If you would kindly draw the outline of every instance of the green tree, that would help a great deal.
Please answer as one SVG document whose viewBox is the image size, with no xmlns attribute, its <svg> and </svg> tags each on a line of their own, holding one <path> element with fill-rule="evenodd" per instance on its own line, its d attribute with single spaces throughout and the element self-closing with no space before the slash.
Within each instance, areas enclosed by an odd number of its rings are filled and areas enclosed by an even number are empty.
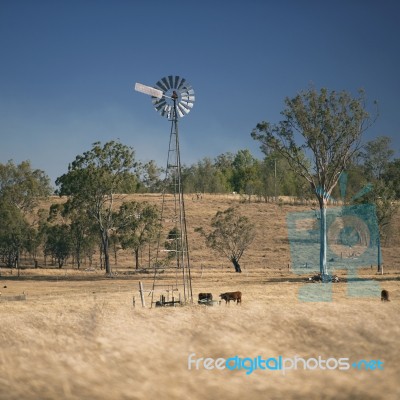
<svg viewBox="0 0 400 400">
<path fill-rule="evenodd" d="M 78 269 L 80 268 L 83 258 L 89 256 L 90 260 L 95 251 L 95 247 L 98 245 L 99 239 L 97 225 L 93 219 L 89 217 L 89 216 L 85 209 L 71 207 L 71 203 L 66 202 L 62 204 L 53 204 L 50 209 L 49 221 L 57 221 L 62 224 L 68 224 L 69 226 L 71 250 L 71 254 L 73 255 L 73 261 L 76 262 Z"/>
<path fill-rule="evenodd" d="M 12 160 L 5 164 L 0 164 L 0 247 L 2 254 L 7 260 L 8 265 L 17 267 L 19 273 L 19 263 L 20 255 L 23 250 L 32 251 L 34 242 L 37 238 L 35 229 L 28 221 L 28 215 L 33 213 L 34 207 L 38 205 L 39 199 L 47 197 L 51 193 L 51 189 L 48 176 L 42 171 L 37 169 L 32 169 L 29 160 L 16 165 Z"/>
<path fill-rule="evenodd" d="M 211 221 L 211 226 L 212 230 L 207 234 L 202 227 L 194 229 L 195 231 L 201 234 L 205 239 L 207 247 L 211 248 L 220 254 L 226 256 L 232 263 L 237 273 L 242 272 L 239 262 L 246 249 L 247 249 L 255 237 L 254 226 L 247 217 L 240 215 L 237 208 L 233 208 L 231 207 L 224 211 L 218 211 Z"/>
<path fill-rule="evenodd" d="M 146 202 L 141 203 L 133 201 L 122 204 L 117 215 L 118 223 L 118 228 L 117 232 L 122 248 L 126 249 L 128 248 L 133 249 L 135 257 L 135 266 L 137 270 L 139 267 L 139 254 L 144 245 L 153 241 L 160 228 L 159 215 L 157 207 Z"/>
<path fill-rule="evenodd" d="M 86 210 L 87 214 L 96 224 L 101 239 L 106 273 L 111 274 L 111 269 L 109 252 L 110 236 L 111 232 L 117 228 L 115 224 L 115 215 L 113 208 L 116 193 L 127 193 L 137 187 L 137 176 L 134 169 L 139 165 L 135 162 L 133 149 L 118 142 L 110 141 L 102 146 L 100 142 L 94 143 L 92 149 L 78 156 L 68 167 L 68 172 L 57 179 L 56 183 L 59 188 L 58 192 L 59 196 L 68 196 L 68 206 L 74 209 Z"/>
<path fill-rule="evenodd" d="M 229 185 L 226 180 L 224 174 L 210 158 L 206 157 L 189 167 L 184 167 L 182 171 L 182 175 L 184 187 L 186 193 L 226 193 L 229 189 Z"/>
<path fill-rule="evenodd" d="M 259 178 L 261 183 L 259 195 L 268 203 L 273 198 L 276 202 L 278 196 L 293 196 L 301 198 L 308 198 L 310 195 L 308 188 L 309 186 L 307 181 L 303 178 L 298 176 L 291 170 L 287 160 L 278 153 L 277 152 L 269 151 L 264 159 L 260 164 Z"/>
<path fill-rule="evenodd" d="M 232 186 L 233 166 L 234 155 L 230 151 L 225 153 L 221 154 L 214 159 L 214 165 L 216 166 L 218 173 L 221 177 L 220 179 L 223 183 L 225 188 L 225 192 L 230 192 L 234 191 Z"/>
<path fill-rule="evenodd" d="M 378 252 L 379 252 L 377 259 L 377 268 L 378 272 L 383 272 L 381 254 L 381 247 L 389 238 L 391 231 L 393 219 L 399 209 L 399 205 L 395 200 L 395 191 L 391 187 L 386 185 L 382 180 L 376 180 L 372 186 L 372 190 L 355 200 L 355 204 L 374 204 L 376 209 L 376 216 L 378 224 L 379 234 Z"/>
<path fill-rule="evenodd" d="M 259 177 L 259 164 L 258 160 L 253 157 L 250 151 L 246 149 L 247 150 L 239 150 L 235 156 L 232 163 L 233 169 L 232 180 L 232 184 L 234 191 L 248 195 L 249 203 L 253 194 L 258 183 Z"/>
<path fill-rule="evenodd" d="M 143 165 L 142 169 L 141 180 L 143 184 L 147 191 L 152 193 L 161 191 L 162 181 L 160 177 L 162 172 L 163 172 L 162 168 L 158 167 L 154 160 L 152 160 L 147 163 Z"/>
<path fill-rule="evenodd" d="M 67 259 L 71 254 L 72 251 L 71 234 L 69 226 L 65 224 L 58 225 L 48 226 L 47 231 L 47 237 L 45 245 L 45 253 L 50 256 L 57 261 L 59 268 L 63 268 L 62 267 Z"/>
<path fill-rule="evenodd" d="M 24 161 L 17 165 L 11 160 L 6 164 L 0 164 L 0 197 L 6 202 L 14 206 L 25 213 L 32 211 L 35 206 L 37 206 L 39 199 L 48 197 L 51 192 L 50 180 L 44 172 L 38 169 L 32 169 L 29 161 Z"/>
<path fill-rule="evenodd" d="M 19 262 L 21 251 L 27 247 L 28 240 L 32 229 L 24 217 L 23 213 L 16 207 L 0 200 L 0 253 L 3 258 L 6 259 L 7 266 L 18 268 L 18 274 L 20 264 Z"/>
<path fill-rule="evenodd" d="M 390 149 L 391 138 L 384 136 L 380 136 L 375 139 L 366 143 L 363 150 L 360 155 L 363 161 L 364 165 L 365 172 L 369 179 L 376 179 L 380 180 L 385 172 L 394 154 L 394 150 Z"/>
<path fill-rule="evenodd" d="M 384 136 L 380 136 L 373 140 L 366 143 L 360 155 L 363 164 L 362 166 L 364 175 L 372 186 L 372 190 L 357 201 L 365 203 L 375 204 L 379 230 L 379 253 L 381 244 L 388 240 L 390 233 L 391 223 L 398 210 L 398 205 L 395 201 L 396 197 L 396 181 L 398 185 L 399 175 L 392 180 L 385 180 L 388 171 L 391 165 L 390 161 L 395 152 L 390 148 L 391 138 Z M 378 260 L 378 272 L 383 272 L 380 254 Z"/>
<path fill-rule="evenodd" d="M 389 162 L 384 173 L 382 177 L 386 185 L 394 189 L 396 200 L 400 199 L 400 159 L 396 159 L 390 162 Z"/>
<path fill-rule="evenodd" d="M 261 121 L 252 132 L 252 138 L 261 141 L 261 150 L 270 149 L 278 152 L 288 161 L 291 168 L 299 175 L 308 181 L 318 201 L 320 209 L 320 271 L 324 281 L 329 280 L 327 265 L 327 246 L 326 213 L 327 203 L 342 173 L 350 163 L 355 153 L 359 150 L 362 133 L 371 125 L 371 120 L 365 108 L 365 94 L 360 90 L 359 97 L 353 98 L 346 92 L 338 92 L 322 89 L 318 92 L 313 88 L 292 98 L 285 98 L 286 107 L 282 112 L 283 120 L 276 124 Z M 297 144 L 299 134 L 302 138 L 301 144 Z"/>
</svg>

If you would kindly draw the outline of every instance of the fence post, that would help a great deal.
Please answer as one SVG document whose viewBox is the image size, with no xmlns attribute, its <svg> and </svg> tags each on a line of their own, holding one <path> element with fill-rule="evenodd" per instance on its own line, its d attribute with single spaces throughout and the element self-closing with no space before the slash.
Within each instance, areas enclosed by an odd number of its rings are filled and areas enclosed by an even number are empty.
<svg viewBox="0 0 400 400">
<path fill-rule="evenodd" d="M 141 299 L 142 307 L 145 307 L 145 303 L 144 294 L 143 285 L 141 281 L 139 281 L 139 290 Z"/>
</svg>

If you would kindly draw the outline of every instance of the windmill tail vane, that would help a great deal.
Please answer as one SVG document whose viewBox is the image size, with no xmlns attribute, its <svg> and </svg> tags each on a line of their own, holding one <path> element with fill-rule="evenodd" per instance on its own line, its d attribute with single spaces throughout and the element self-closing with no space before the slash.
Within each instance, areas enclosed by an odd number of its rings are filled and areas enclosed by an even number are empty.
<svg viewBox="0 0 400 400">
<path fill-rule="evenodd" d="M 152 96 L 152 97 L 161 98 L 163 97 L 163 93 L 162 91 L 149 86 L 144 85 L 140 83 L 136 83 L 135 86 L 135 90 L 142 93 Z"/>
</svg>

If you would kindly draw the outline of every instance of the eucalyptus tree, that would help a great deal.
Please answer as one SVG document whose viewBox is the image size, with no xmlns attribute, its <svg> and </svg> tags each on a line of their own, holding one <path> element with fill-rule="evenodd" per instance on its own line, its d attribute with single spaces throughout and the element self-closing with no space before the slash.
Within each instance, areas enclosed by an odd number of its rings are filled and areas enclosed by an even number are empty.
<svg viewBox="0 0 400 400">
<path fill-rule="evenodd" d="M 159 231 L 160 227 L 159 213 L 157 207 L 146 202 L 141 202 L 131 201 L 122 204 L 117 215 L 118 225 L 117 234 L 123 249 L 131 249 L 134 251 L 135 259 L 135 266 L 137 270 L 139 267 L 139 257 L 140 251 L 145 244 L 149 244 L 156 236 Z"/>
<path fill-rule="evenodd" d="M 115 215 L 113 208 L 116 194 L 133 192 L 138 184 L 136 169 L 139 165 L 135 160 L 133 148 L 111 140 L 103 145 L 99 142 L 94 143 L 91 149 L 76 157 L 74 161 L 68 166 L 68 172 L 57 178 L 56 183 L 59 188 L 57 192 L 60 196 L 68 196 L 67 207 L 78 210 L 85 210 L 89 218 L 95 222 L 101 241 L 106 273 L 111 274 L 109 250 L 111 232 L 117 229 Z"/>
<path fill-rule="evenodd" d="M 72 247 L 71 234 L 69 225 L 65 224 L 61 224 L 57 225 L 52 225 L 47 228 L 47 236 L 45 244 L 45 256 L 50 255 L 52 259 L 57 261 L 59 269 L 61 268 L 72 253 Z"/>
<path fill-rule="evenodd" d="M 46 198 L 51 193 L 50 180 L 44 172 L 38 169 L 33 169 L 29 161 L 24 161 L 17 165 L 11 160 L 4 164 L 0 164 L 0 250 L 2 254 L 7 260 L 7 264 L 11 266 L 19 267 L 19 260 L 21 251 L 26 250 L 31 250 L 33 245 L 36 240 L 36 233 L 31 222 L 29 222 L 28 215 L 33 213 L 34 209 L 38 204 L 40 199 Z"/>
<path fill-rule="evenodd" d="M 392 187 L 395 192 L 396 199 L 399 200 L 400 198 L 400 158 L 397 158 L 390 162 L 387 166 L 384 174 L 383 175 L 383 179 L 386 184 L 391 187 Z"/>
<path fill-rule="evenodd" d="M 391 162 L 395 152 L 390 146 L 391 142 L 390 138 L 386 136 L 380 136 L 366 143 L 360 154 L 363 165 L 363 170 L 364 174 L 372 184 L 372 190 L 364 196 L 358 201 L 371 203 L 375 205 L 380 238 L 379 242 L 378 271 L 383 273 L 382 264 L 380 254 L 380 249 L 381 243 L 389 239 L 391 227 L 394 215 L 398 212 L 399 207 L 396 201 L 396 184 L 399 185 L 400 176 L 398 175 L 392 180 L 386 181 L 387 173 L 392 165 Z"/>
<path fill-rule="evenodd" d="M 23 213 L 30 213 L 38 203 L 39 199 L 47 197 L 51 194 L 51 189 L 49 177 L 42 170 L 36 169 L 32 169 L 31 165 L 29 161 L 24 161 L 19 164 L 16 164 L 11 160 L 4 164 L 0 164 L 0 198 L 6 203 L 15 207 Z"/>
<path fill-rule="evenodd" d="M 366 109 L 365 93 L 361 90 L 357 98 L 344 91 L 340 92 L 330 91 L 324 88 L 319 91 L 312 89 L 302 92 L 293 98 L 285 98 L 286 107 L 281 113 L 283 119 L 275 125 L 265 121 L 258 124 L 251 134 L 253 138 L 261 142 L 261 149 L 265 152 L 270 149 L 279 153 L 287 160 L 291 168 L 299 175 L 308 181 L 318 201 L 320 210 L 320 270 L 323 280 L 329 280 L 327 265 L 327 247 L 326 214 L 327 204 L 333 189 L 337 184 L 341 175 L 356 153 L 360 150 L 362 134 L 371 125 L 372 120 Z"/>
<path fill-rule="evenodd" d="M 182 172 L 184 188 L 186 193 L 225 193 L 230 190 L 230 185 L 223 173 L 222 169 L 220 169 L 212 159 L 206 157 L 189 167 L 184 167 Z"/>
<path fill-rule="evenodd" d="M 239 193 L 246 194 L 250 203 L 251 197 L 254 193 L 259 180 L 260 174 L 260 164 L 258 160 L 253 157 L 249 150 L 245 149 L 246 150 L 239 150 L 235 156 L 232 163 L 233 170 L 232 179 L 232 185 L 235 191 Z"/>
<path fill-rule="evenodd" d="M 241 267 L 239 262 L 245 251 L 253 241 L 255 236 L 254 225 L 247 217 L 241 215 L 237 208 L 231 207 L 224 211 L 218 211 L 212 219 L 211 222 L 211 231 L 207 232 L 201 227 L 195 229 L 195 231 L 201 234 L 205 238 L 206 246 L 227 257 L 232 263 L 236 272 L 241 273 Z"/>
<path fill-rule="evenodd" d="M 360 154 L 361 158 L 363 161 L 365 172 L 370 179 L 376 179 L 380 180 L 383 176 L 389 165 L 391 160 L 395 154 L 394 150 L 390 148 L 391 142 L 390 137 L 384 136 L 378 136 L 377 138 L 366 143 L 363 149 Z"/>
<path fill-rule="evenodd" d="M 141 181 L 146 190 L 152 193 L 162 191 L 162 181 L 161 176 L 163 169 L 157 166 L 156 162 L 153 160 L 148 161 L 150 162 L 145 163 L 141 169 Z"/>
<path fill-rule="evenodd" d="M 27 248 L 28 240 L 32 233 L 32 229 L 19 209 L 14 206 L 0 200 L 0 254 L 6 261 L 7 266 L 19 268 L 19 264 L 20 254 L 23 249 Z"/>
<path fill-rule="evenodd" d="M 93 220 L 89 218 L 89 216 L 85 209 L 75 208 L 71 207 L 71 203 L 54 204 L 51 205 L 48 214 L 46 225 L 43 225 L 43 231 L 48 238 L 53 225 L 68 225 L 68 231 L 70 252 L 79 269 L 81 265 L 83 257 L 92 255 L 95 251 L 94 249 L 99 240 L 99 236 L 97 232 L 97 227 Z M 48 241 L 46 237 L 46 242 Z"/>
</svg>

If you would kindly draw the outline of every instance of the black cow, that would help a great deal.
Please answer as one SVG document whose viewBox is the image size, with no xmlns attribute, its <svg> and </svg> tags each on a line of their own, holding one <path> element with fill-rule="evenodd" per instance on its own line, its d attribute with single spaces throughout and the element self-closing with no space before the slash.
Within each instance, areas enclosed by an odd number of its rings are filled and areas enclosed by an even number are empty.
<svg viewBox="0 0 400 400">
<path fill-rule="evenodd" d="M 212 293 L 199 293 L 198 298 L 198 303 L 201 304 L 212 304 L 213 296 L 212 298 Z"/>
<path fill-rule="evenodd" d="M 389 298 L 389 291 L 385 290 L 382 290 L 381 293 L 381 301 L 390 301 Z"/>
</svg>

